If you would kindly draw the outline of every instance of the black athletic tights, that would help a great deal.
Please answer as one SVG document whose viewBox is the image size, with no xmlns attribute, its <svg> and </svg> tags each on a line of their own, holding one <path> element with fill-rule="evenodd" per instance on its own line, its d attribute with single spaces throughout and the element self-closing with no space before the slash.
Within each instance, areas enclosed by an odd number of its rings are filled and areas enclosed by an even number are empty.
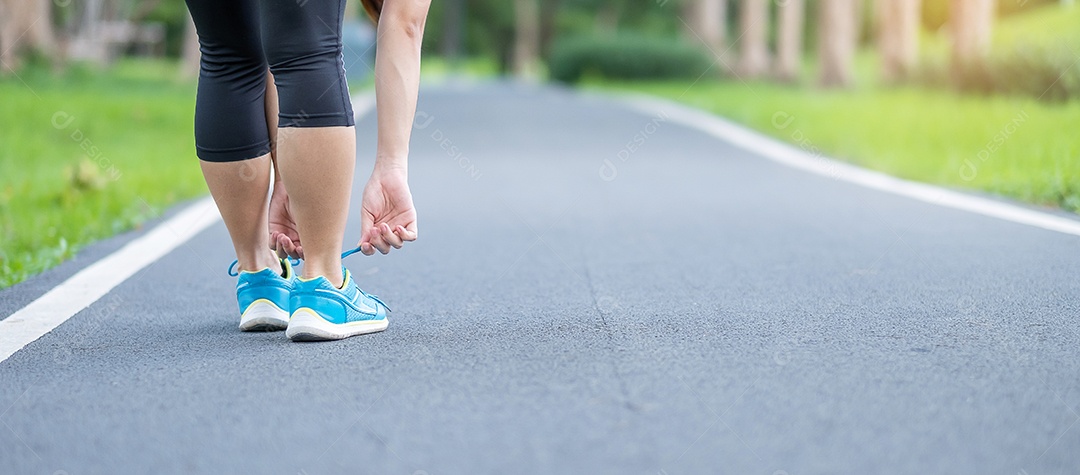
<svg viewBox="0 0 1080 475">
<path fill-rule="evenodd" d="M 341 29 L 346 0 L 186 0 L 197 29 L 202 55 L 195 115 L 195 137 L 198 156 L 202 160 L 220 162 L 245 160 L 270 153 L 270 145 L 264 106 L 267 67 L 273 73 L 279 95 L 279 127 L 310 127 L 353 126 L 354 122 L 345 76 L 342 54 Z"/>
</svg>

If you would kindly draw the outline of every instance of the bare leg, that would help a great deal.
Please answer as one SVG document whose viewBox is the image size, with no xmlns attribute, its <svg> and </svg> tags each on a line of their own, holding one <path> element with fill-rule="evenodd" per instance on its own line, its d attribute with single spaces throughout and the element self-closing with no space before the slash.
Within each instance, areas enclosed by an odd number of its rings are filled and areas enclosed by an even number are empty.
<svg viewBox="0 0 1080 475">
<path fill-rule="evenodd" d="M 270 156 L 267 154 L 253 159 L 231 162 L 216 162 L 200 161 L 204 177 L 229 232 L 234 246 L 240 270 L 255 271 L 265 268 L 279 269 L 279 263 L 270 250 L 267 229 L 267 213 L 270 170 Z"/>
<path fill-rule="evenodd" d="M 356 145 L 354 127 L 326 127 L 296 128 L 279 129 L 277 147 L 277 163 L 289 192 L 289 207 L 303 242 L 305 262 L 301 276 L 306 279 L 324 276 L 333 284 L 340 286 L 343 282 L 340 256 L 348 214 L 355 162 Z M 265 224 L 261 236 L 267 236 Z"/>
<path fill-rule="evenodd" d="M 343 282 L 341 255 L 356 157 L 356 141 L 340 54 L 341 42 L 340 24 L 346 0 L 326 1 L 316 2 L 261 2 L 262 45 L 268 65 L 273 73 L 279 96 L 279 121 L 276 138 L 276 161 L 284 184 L 288 191 L 289 209 L 303 244 L 304 264 L 301 278 L 310 279 L 322 276 L 339 287 Z"/>
</svg>

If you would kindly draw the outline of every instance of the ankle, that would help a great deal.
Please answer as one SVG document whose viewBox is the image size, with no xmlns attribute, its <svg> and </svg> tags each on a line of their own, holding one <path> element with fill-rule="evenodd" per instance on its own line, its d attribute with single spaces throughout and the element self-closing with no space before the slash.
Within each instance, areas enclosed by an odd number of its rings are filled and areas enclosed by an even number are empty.
<svg viewBox="0 0 1080 475">
<path fill-rule="evenodd" d="M 283 271 L 280 261 L 273 252 L 264 253 L 259 252 L 252 255 L 238 256 L 238 269 L 241 271 L 256 272 L 266 268 L 279 273 Z"/>
<path fill-rule="evenodd" d="M 333 285 L 337 288 L 341 288 L 344 283 L 344 278 L 343 271 L 340 265 L 336 267 L 336 271 L 331 268 L 320 268 L 305 262 L 301 277 L 302 279 L 307 280 L 313 279 L 319 277 L 324 277 Z"/>
</svg>

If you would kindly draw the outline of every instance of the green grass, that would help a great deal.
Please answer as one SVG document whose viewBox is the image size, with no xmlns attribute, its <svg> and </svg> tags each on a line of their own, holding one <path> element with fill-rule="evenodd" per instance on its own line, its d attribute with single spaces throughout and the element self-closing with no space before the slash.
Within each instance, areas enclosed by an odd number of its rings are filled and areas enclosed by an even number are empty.
<svg viewBox="0 0 1080 475">
<path fill-rule="evenodd" d="M 88 243 L 136 227 L 174 202 L 206 193 L 193 148 L 194 81 L 177 81 L 177 69 L 172 63 L 148 61 L 125 61 L 105 73 L 76 66 L 59 75 L 40 67 L 21 71 L 18 75 L 0 79 L 0 186 L 0 287 L 7 287 L 67 259 Z"/>
<path fill-rule="evenodd" d="M 686 82 L 605 84 L 609 90 L 642 92 L 676 100 L 714 112 L 775 137 L 805 147 L 821 149 L 825 154 L 904 178 L 962 188 L 986 191 L 1026 201 L 1080 211 L 1080 137 L 1074 132 L 1080 121 L 1080 101 L 1063 104 L 1047 104 L 1029 98 L 961 96 L 949 92 L 910 88 L 865 88 L 848 91 L 827 91 L 763 83 L 715 82 L 702 81 L 692 86 Z M 784 129 L 774 125 L 774 117 L 778 112 L 794 118 Z"/>
<path fill-rule="evenodd" d="M 485 78 L 499 75 L 497 62 L 489 58 L 478 57 L 461 58 L 455 63 L 434 55 L 424 56 L 421 65 L 421 73 L 423 78 L 432 79 L 438 79 L 450 76 L 461 76 L 473 78 Z"/>
</svg>

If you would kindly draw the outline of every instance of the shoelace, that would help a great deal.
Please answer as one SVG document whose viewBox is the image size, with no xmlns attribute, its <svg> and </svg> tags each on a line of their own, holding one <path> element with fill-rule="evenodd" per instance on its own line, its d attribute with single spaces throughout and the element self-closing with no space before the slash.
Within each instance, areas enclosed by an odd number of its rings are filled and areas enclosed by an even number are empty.
<svg viewBox="0 0 1080 475">
<path fill-rule="evenodd" d="M 357 286 L 357 288 L 361 294 L 365 295 L 384 307 L 388 311 L 392 311 L 388 305 L 376 296 L 365 292 Z M 346 251 L 341 254 L 341 258 L 344 259 L 358 252 L 362 249 L 359 246 L 357 247 Z"/>
<path fill-rule="evenodd" d="M 234 260 L 230 265 L 227 271 L 228 275 L 234 277 L 239 276 L 239 272 L 233 270 L 238 264 L 238 260 Z M 290 257 L 288 259 L 290 263 L 293 267 L 300 265 L 300 260 Z"/>
<path fill-rule="evenodd" d="M 392 311 L 388 305 L 375 295 L 368 293 L 357 287 L 361 294 L 365 295 L 384 307 L 387 311 Z M 344 259 L 362 250 L 359 246 L 357 247 L 346 251 L 341 254 L 341 258 Z M 234 260 L 230 265 L 227 272 L 231 276 L 236 277 L 240 273 L 233 270 L 238 264 L 238 260 Z M 301 260 L 290 257 L 289 260 L 290 264 L 294 267 L 300 265 Z"/>
</svg>

